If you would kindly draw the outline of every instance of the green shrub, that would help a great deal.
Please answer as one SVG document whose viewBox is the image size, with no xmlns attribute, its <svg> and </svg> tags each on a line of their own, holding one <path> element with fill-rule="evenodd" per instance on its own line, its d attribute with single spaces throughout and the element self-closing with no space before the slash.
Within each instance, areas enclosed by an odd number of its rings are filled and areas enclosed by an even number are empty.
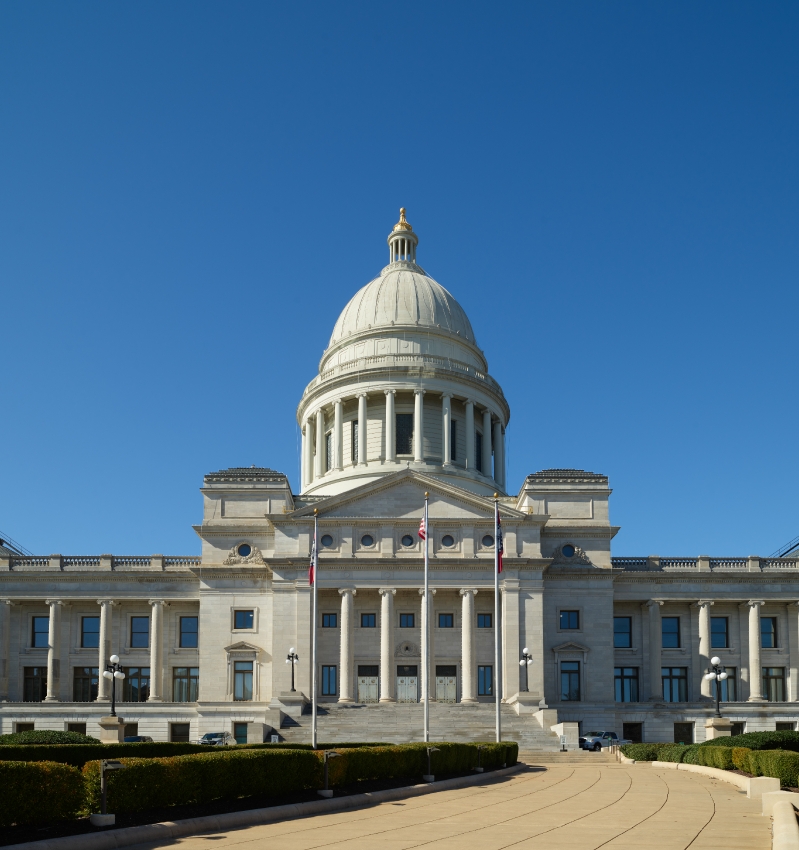
<svg viewBox="0 0 799 850">
<path fill-rule="evenodd" d="M 636 744 L 626 744 L 621 746 L 621 752 L 628 758 L 638 761 L 655 761 L 660 760 L 659 753 L 661 749 L 672 745 L 661 743 L 640 743 Z"/>
<path fill-rule="evenodd" d="M 799 787 L 799 753 L 783 750 L 752 750 L 749 755 L 748 761 L 751 768 L 749 772 L 759 776 L 779 778 L 781 786 Z"/>
<path fill-rule="evenodd" d="M 52 745 L 32 744 L 4 745 L 0 746 L 0 761 L 51 761 L 69 764 L 79 768 L 89 761 L 101 759 L 131 757 L 152 758 L 208 752 L 211 747 L 189 743 L 155 742 L 142 742 L 140 743 L 106 744 L 56 744 Z"/>
<path fill-rule="evenodd" d="M 696 760 L 691 762 L 697 764 L 724 770 L 729 770 L 734 768 L 732 756 L 733 750 L 726 747 L 696 746 L 694 752 Z"/>
<path fill-rule="evenodd" d="M 6 762 L 0 762 L 0 826 L 7 827 L 14 825 L 47 825 L 76 817 L 84 805 L 85 791 L 83 779 L 79 770 L 74 767 L 54 762 Z"/>
<path fill-rule="evenodd" d="M 732 747 L 731 750 L 731 755 L 734 768 L 741 770 L 748 773 L 751 773 L 749 756 L 752 751 L 748 748 L 742 747 Z"/>
<path fill-rule="evenodd" d="M 799 752 L 799 732 L 791 731 L 770 731 L 766 732 L 757 732 L 728 737 L 714 739 L 704 742 L 698 746 L 744 747 L 753 750 L 775 750 L 779 749 L 788 751 Z"/>
<path fill-rule="evenodd" d="M 98 739 L 77 732 L 50 730 L 32 730 L 30 731 L 0 735 L 0 745 L 12 745 L 16 744 L 35 745 L 64 745 L 87 744 L 101 744 Z"/>
<path fill-rule="evenodd" d="M 674 762 L 681 763 L 683 760 L 687 751 L 696 745 L 670 744 L 666 744 L 660 748 L 657 761 L 666 762 Z"/>
</svg>

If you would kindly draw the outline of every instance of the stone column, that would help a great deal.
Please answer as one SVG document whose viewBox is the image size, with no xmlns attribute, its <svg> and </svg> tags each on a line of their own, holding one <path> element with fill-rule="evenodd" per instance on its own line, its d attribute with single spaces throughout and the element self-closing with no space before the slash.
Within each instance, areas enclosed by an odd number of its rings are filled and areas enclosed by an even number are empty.
<svg viewBox="0 0 799 850">
<path fill-rule="evenodd" d="M 6 701 L 10 699 L 9 686 L 9 670 L 10 660 L 11 608 L 15 603 L 9 599 L 2 599 L 0 602 L 0 617 L 3 619 L 0 622 L 0 701 Z"/>
<path fill-rule="evenodd" d="M 378 589 L 381 596 L 381 619 L 380 623 L 381 631 L 380 678 L 380 702 L 395 702 L 395 676 L 392 670 L 394 631 L 394 597 L 396 593 L 396 589 Z"/>
<path fill-rule="evenodd" d="M 385 458 L 387 462 L 396 462 L 396 425 L 395 402 L 395 390 L 386 390 L 385 425 Z"/>
<path fill-rule="evenodd" d="M 414 462 L 423 462 L 423 402 L 424 390 L 415 390 L 414 425 L 413 437 L 414 449 Z"/>
<path fill-rule="evenodd" d="M 498 486 L 503 490 L 505 486 L 504 451 L 504 434 L 501 421 L 497 420 L 494 424 L 494 478 Z"/>
<path fill-rule="evenodd" d="M 700 600 L 697 604 L 699 615 L 699 630 L 700 692 L 703 698 L 713 699 L 714 695 L 715 682 L 704 679 L 704 675 L 710 668 L 711 646 L 710 609 L 714 602 L 706 600 Z"/>
<path fill-rule="evenodd" d="M 345 588 L 338 591 L 341 596 L 340 654 L 340 669 L 339 696 L 338 703 L 354 703 L 353 688 L 353 629 L 354 625 L 353 598 L 356 594 L 356 590 L 352 588 Z"/>
<path fill-rule="evenodd" d="M 650 674 L 649 701 L 658 701 L 663 699 L 662 678 L 662 642 L 661 609 L 663 602 L 658 600 L 650 600 L 646 603 L 649 614 L 649 662 Z"/>
<path fill-rule="evenodd" d="M 475 445 L 474 402 L 468 398 L 465 402 L 465 427 L 466 431 L 465 435 L 466 453 L 466 468 L 472 470 L 476 470 Z"/>
<path fill-rule="evenodd" d="M 749 643 L 749 693 L 748 701 L 763 701 L 762 688 L 761 636 L 760 627 L 760 607 L 764 603 L 761 601 L 748 601 L 749 611 L 749 627 L 748 631 Z"/>
<path fill-rule="evenodd" d="M 444 466 L 448 466 L 452 464 L 451 427 L 452 416 L 451 411 L 451 395 L 447 394 L 442 394 L 442 462 Z"/>
<path fill-rule="evenodd" d="M 45 701 L 50 702 L 59 701 L 60 683 L 60 647 L 61 613 L 62 602 L 58 600 L 47 600 L 46 604 L 49 606 L 49 626 L 47 668 L 47 690 Z"/>
<path fill-rule="evenodd" d="M 462 599 L 461 634 L 462 651 L 461 672 L 461 702 L 468 703 L 477 702 L 476 688 L 475 684 L 476 676 L 476 669 L 474 653 L 474 647 L 475 609 L 474 598 L 478 590 L 471 588 L 459 590 Z"/>
<path fill-rule="evenodd" d="M 342 399 L 336 399 L 334 406 L 334 452 L 333 465 L 334 469 L 339 470 L 343 469 L 343 404 Z"/>
<path fill-rule="evenodd" d="M 305 423 L 303 448 L 304 466 L 304 487 L 310 486 L 314 479 L 314 441 L 313 422 L 310 417 Z"/>
<path fill-rule="evenodd" d="M 162 690 L 163 678 L 162 660 L 163 656 L 162 648 L 163 636 L 163 609 L 165 604 L 163 600 L 150 600 L 151 611 L 150 626 L 150 691 L 147 702 L 163 702 Z"/>
<path fill-rule="evenodd" d="M 362 393 L 358 395 L 358 464 L 364 466 L 367 462 L 367 393 Z"/>
<path fill-rule="evenodd" d="M 434 622 L 433 597 L 436 593 L 436 589 L 429 589 L 427 606 L 425 602 L 424 588 L 420 588 L 419 593 L 421 597 L 420 634 L 420 674 L 419 678 L 420 692 L 420 700 L 424 700 L 425 692 L 425 678 L 423 671 L 427 658 L 427 683 L 430 693 L 430 700 L 434 699 L 435 691 L 433 679 L 435 675 L 434 650 Z M 427 651 L 427 631 L 426 627 L 428 608 L 430 615 L 430 644 L 429 651 Z"/>
<path fill-rule="evenodd" d="M 102 675 L 106 668 L 111 653 L 112 619 L 112 608 L 115 603 L 111 600 L 97 600 L 100 607 L 99 639 L 98 658 L 99 678 L 97 702 L 110 701 L 109 680 Z"/>
<path fill-rule="evenodd" d="M 489 478 L 492 478 L 492 439 L 491 412 L 486 408 L 483 413 L 483 430 L 482 453 L 482 474 Z"/>
<path fill-rule="evenodd" d="M 324 411 L 320 408 L 316 413 L 315 435 L 316 443 L 316 451 L 314 475 L 315 480 L 320 478 L 326 473 L 325 454 L 325 422 Z"/>
<path fill-rule="evenodd" d="M 301 468 L 300 487 L 302 491 L 307 485 L 307 468 L 306 464 L 307 456 L 306 425 L 302 425 L 301 428 Z"/>
</svg>

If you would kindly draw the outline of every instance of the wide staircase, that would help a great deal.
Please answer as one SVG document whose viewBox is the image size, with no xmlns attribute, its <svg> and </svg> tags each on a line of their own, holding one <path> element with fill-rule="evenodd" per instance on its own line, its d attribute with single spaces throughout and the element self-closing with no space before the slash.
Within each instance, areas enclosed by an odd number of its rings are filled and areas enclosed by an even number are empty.
<svg viewBox="0 0 799 850">
<path fill-rule="evenodd" d="M 327 704 L 320 708 L 317 725 L 318 741 L 336 743 L 360 741 L 371 742 L 404 743 L 423 740 L 423 705 L 390 703 L 386 704 L 357 704 L 349 705 Z M 455 704 L 431 702 L 429 708 L 430 741 L 493 741 L 495 737 L 495 708 L 493 704 Z M 543 753 L 557 751 L 560 747 L 558 735 L 542 728 L 531 714 L 517 715 L 511 706 L 501 705 L 502 740 L 517 741 L 521 751 Z M 298 724 L 285 727 L 280 730 L 281 735 L 287 742 L 308 742 L 310 738 L 311 715 L 304 714 L 297 719 Z"/>
</svg>

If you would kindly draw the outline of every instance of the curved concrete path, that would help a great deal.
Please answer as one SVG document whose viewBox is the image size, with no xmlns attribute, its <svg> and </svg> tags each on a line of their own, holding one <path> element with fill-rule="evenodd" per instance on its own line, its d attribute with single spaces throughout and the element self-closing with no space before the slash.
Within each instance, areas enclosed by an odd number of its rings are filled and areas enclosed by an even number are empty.
<svg viewBox="0 0 799 850">
<path fill-rule="evenodd" d="M 760 815 L 760 801 L 750 801 L 733 785 L 688 772 L 655 769 L 647 764 L 633 765 L 602 764 L 549 766 L 547 770 L 522 772 L 496 782 L 388 803 L 367 809 L 323 815 L 220 833 L 190 837 L 165 844 L 139 844 L 139 848 L 179 847 L 183 850 L 235 848 L 246 850 L 394 850 L 425 848 L 440 850 L 582 850 L 652 848 L 668 850 L 771 850 L 771 820 Z"/>
</svg>

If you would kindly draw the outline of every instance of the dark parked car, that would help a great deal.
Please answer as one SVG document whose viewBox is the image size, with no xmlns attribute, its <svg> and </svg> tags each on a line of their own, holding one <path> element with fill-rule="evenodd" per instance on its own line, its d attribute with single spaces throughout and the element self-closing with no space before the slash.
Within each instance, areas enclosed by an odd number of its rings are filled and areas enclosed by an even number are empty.
<svg viewBox="0 0 799 850">
<path fill-rule="evenodd" d="M 154 742 L 152 736 L 143 735 L 136 735 L 132 736 L 127 736 L 123 739 L 125 743 Z"/>
<path fill-rule="evenodd" d="M 207 733 L 199 739 L 198 743 L 201 744 L 215 746 L 231 746 L 236 744 L 236 740 L 230 733 L 224 732 L 214 732 L 212 733 Z"/>
</svg>

